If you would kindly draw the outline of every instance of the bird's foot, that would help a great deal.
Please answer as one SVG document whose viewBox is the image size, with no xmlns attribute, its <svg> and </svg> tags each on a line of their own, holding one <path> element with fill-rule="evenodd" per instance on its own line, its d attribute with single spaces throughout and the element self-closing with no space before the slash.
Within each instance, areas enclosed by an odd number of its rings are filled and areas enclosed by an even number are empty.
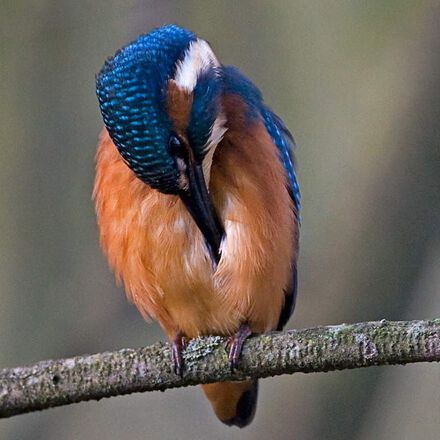
<svg viewBox="0 0 440 440">
<path fill-rule="evenodd" d="M 248 324 L 242 324 L 238 330 L 234 335 L 229 338 L 229 360 L 231 371 L 234 371 L 238 366 L 238 362 L 242 351 L 243 345 L 247 338 L 251 336 L 252 332 Z"/>
<path fill-rule="evenodd" d="M 184 334 L 179 332 L 172 342 L 172 360 L 174 367 L 174 371 L 177 376 L 183 377 L 184 366 L 182 353 L 186 349 L 187 343 L 187 339 Z"/>
</svg>

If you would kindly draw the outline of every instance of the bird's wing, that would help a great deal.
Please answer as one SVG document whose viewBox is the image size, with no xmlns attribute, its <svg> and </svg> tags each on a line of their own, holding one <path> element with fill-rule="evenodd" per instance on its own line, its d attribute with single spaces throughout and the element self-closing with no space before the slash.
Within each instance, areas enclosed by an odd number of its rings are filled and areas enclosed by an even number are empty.
<svg viewBox="0 0 440 440">
<path fill-rule="evenodd" d="M 252 118 L 261 116 L 264 122 L 266 129 L 271 137 L 272 141 L 279 151 L 282 162 L 288 178 L 288 189 L 292 199 L 295 218 L 295 227 L 298 227 L 300 219 L 299 213 L 300 207 L 300 192 L 295 171 L 293 152 L 295 144 L 293 137 L 282 120 L 265 105 L 260 91 L 251 81 L 236 68 L 232 66 L 222 66 L 221 71 L 223 80 L 224 92 L 236 94 L 240 95 L 247 104 L 249 108 L 248 116 Z M 280 314 L 277 330 L 281 330 L 285 325 L 293 312 L 295 304 L 297 287 L 297 280 L 296 257 L 297 253 L 295 249 L 292 265 L 292 276 L 290 285 L 285 290 L 286 295 L 285 302 Z M 298 246 L 296 242 L 291 246 Z"/>
<path fill-rule="evenodd" d="M 293 154 L 293 149 L 296 145 L 293 137 L 284 123 L 276 114 L 266 107 L 263 107 L 261 114 L 268 132 L 280 153 L 280 156 L 288 178 L 289 191 L 294 205 L 295 215 L 295 222 L 299 224 L 300 196 L 300 192 L 295 170 L 295 164 Z M 293 312 L 295 306 L 297 290 L 297 279 L 296 256 L 295 251 L 295 260 L 292 265 L 293 271 L 290 285 L 285 290 L 286 295 L 284 304 L 280 314 L 277 329 L 280 332 L 286 324 Z"/>
<path fill-rule="evenodd" d="M 279 151 L 282 162 L 288 177 L 289 191 L 292 198 L 297 216 L 299 216 L 300 204 L 300 192 L 295 170 L 293 151 L 295 144 L 294 138 L 282 120 L 273 112 L 268 107 L 263 107 L 261 114 L 268 132 Z"/>
</svg>

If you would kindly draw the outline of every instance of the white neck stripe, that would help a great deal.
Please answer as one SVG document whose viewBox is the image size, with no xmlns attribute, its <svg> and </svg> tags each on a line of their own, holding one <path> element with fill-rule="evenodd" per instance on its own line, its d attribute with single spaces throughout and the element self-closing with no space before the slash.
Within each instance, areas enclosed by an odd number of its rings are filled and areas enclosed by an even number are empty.
<svg viewBox="0 0 440 440">
<path fill-rule="evenodd" d="M 207 42 L 198 38 L 197 40 L 191 42 L 185 53 L 183 60 L 178 62 L 174 80 L 180 88 L 184 89 L 192 93 L 197 83 L 197 78 L 204 72 L 213 67 L 217 67 L 220 65 L 212 50 Z"/>
</svg>

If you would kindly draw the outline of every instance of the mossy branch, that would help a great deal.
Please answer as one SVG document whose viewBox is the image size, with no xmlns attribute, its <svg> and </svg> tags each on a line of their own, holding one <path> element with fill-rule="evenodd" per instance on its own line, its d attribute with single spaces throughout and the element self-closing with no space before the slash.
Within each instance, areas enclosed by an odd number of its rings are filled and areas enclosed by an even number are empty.
<svg viewBox="0 0 440 440">
<path fill-rule="evenodd" d="M 0 370 L 0 418 L 83 401 L 138 392 L 158 390 L 226 380 L 241 380 L 248 377 L 261 378 L 284 374 L 318 372 L 366 367 L 377 365 L 440 361 L 440 319 L 424 321 L 395 322 L 383 321 L 321 327 L 260 335 L 249 339 L 245 344 L 238 369 L 232 373 L 229 367 L 226 338 L 213 336 L 195 339 L 190 342 L 184 354 L 185 372 L 182 378 L 174 374 L 170 358 L 170 346 L 162 342 L 148 347 L 136 349 L 124 349 L 117 351 L 58 360 L 43 361 L 31 366 Z"/>
</svg>

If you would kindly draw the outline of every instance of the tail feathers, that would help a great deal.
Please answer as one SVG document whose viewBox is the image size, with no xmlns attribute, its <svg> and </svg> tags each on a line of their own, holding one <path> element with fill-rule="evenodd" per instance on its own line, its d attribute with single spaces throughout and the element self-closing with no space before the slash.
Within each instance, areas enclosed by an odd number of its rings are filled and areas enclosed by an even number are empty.
<svg viewBox="0 0 440 440">
<path fill-rule="evenodd" d="M 258 393 L 258 380 L 250 380 L 252 381 L 232 382 L 225 382 L 202 385 L 203 390 L 210 401 L 213 408 L 218 418 L 224 423 L 230 426 L 233 425 L 242 428 L 251 423 L 255 415 Z"/>
</svg>

